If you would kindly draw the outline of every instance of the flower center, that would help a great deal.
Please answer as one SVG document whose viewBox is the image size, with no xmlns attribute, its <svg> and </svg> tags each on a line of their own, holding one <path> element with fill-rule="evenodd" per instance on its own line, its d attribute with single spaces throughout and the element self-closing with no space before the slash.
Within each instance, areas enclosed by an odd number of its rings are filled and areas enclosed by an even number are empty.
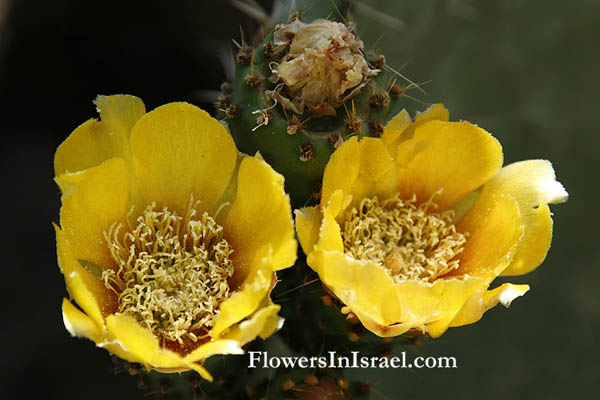
<svg viewBox="0 0 600 400">
<path fill-rule="evenodd" d="M 166 208 L 157 211 L 154 203 L 146 208 L 136 221 L 137 225 L 128 232 L 122 233 L 123 223 L 114 223 L 104 235 L 113 258 L 118 266 L 118 270 L 106 269 L 102 276 L 104 284 L 118 295 L 119 313 L 130 315 L 161 339 L 162 344 L 169 340 L 173 346 L 188 344 L 208 337 L 209 331 L 215 321 L 220 303 L 230 296 L 230 290 L 227 279 L 232 276 L 234 269 L 230 257 L 233 251 L 230 245 L 223 237 L 223 228 L 206 212 L 198 216 L 191 200 L 186 216 L 182 217 Z"/>
<path fill-rule="evenodd" d="M 428 210 L 438 208 L 432 200 L 417 206 L 415 196 L 409 200 L 401 200 L 396 196 L 381 202 L 375 197 L 363 199 L 358 207 L 348 211 L 342 229 L 342 235 L 345 252 L 360 260 L 369 260 L 382 264 L 388 271 L 396 282 L 407 280 L 416 280 L 430 282 L 459 267 L 459 261 L 454 258 L 463 250 L 466 239 L 465 235 L 457 231 L 452 221 L 454 212 L 450 210 L 440 214 Z"/>
</svg>

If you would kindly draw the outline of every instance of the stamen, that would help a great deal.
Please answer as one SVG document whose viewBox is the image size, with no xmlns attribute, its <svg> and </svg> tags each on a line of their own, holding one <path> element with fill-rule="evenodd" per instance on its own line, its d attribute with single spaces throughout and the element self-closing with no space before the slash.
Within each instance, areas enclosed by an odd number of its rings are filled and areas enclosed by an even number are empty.
<svg viewBox="0 0 600 400">
<path fill-rule="evenodd" d="M 230 290 L 227 279 L 232 276 L 234 269 L 230 257 L 233 251 L 230 245 L 223 237 L 223 229 L 206 211 L 198 217 L 195 203 L 191 200 L 186 215 L 182 217 L 166 208 L 156 210 L 156 203 L 149 205 L 137 219 L 137 225 L 123 233 L 124 226 L 121 222 L 114 223 L 104 235 L 113 258 L 118 266 L 117 270 L 106 269 L 103 274 L 104 285 L 118 295 L 119 313 L 130 315 L 163 341 L 177 342 L 182 346 L 185 340 L 195 342 L 207 336 L 216 319 L 220 303 L 230 296 Z"/>
<path fill-rule="evenodd" d="M 257 118 L 257 123 L 258 125 L 253 128 L 251 132 L 254 132 L 259 128 L 262 126 L 266 126 L 269 124 L 272 117 L 271 114 L 271 110 L 276 107 L 278 103 L 276 99 L 274 99 L 274 104 L 267 108 L 263 109 L 259 109 L 252 112 L 253 115 L 260 114 Z"/>
<path fill-rule="evenodd" d="M 370 260 L 384 265 L 395 281 L 414 280 L 432 282 L 436 279 L 459 267 L 459 261 L 454 258 L 463 251 L 466 240 L 465 234 L 458 232 L 452 222 L 453 210 L 442 213 L 434 213 L 429 210 L 437 208 L 432 198 L 428 201 L 417 206 L 416 196 L 409 200 L 401 200 L 397 195 L 382 202 L 376 197 L 362 199 L 358 208 L 353 208 L 347 212 L 342 228 L 342 235 L 345 252 L 360 260 Z"/>
</svg>

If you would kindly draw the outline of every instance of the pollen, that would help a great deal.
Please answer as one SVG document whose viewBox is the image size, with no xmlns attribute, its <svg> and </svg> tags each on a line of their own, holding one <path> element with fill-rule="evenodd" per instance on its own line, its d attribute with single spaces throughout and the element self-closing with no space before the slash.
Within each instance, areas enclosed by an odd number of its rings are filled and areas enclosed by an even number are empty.
<svg viewBox="0 0 600 400">
<path fill-rule="evenodd" d="M 206 338 L 218 315 L 220 303 L 231 295 L 227 279 L 233 275 L 234 268 L 230 257 L 233 251 L 224 236 L 223 229 L 206 211 L 201 216 L 196 210 L 197 204 L 191 200 L 185 216 L 181 216 L 167 208 L 157 209 L 156 203 L 150 204 L 128 229 L 120 222 L 114 223 L 104 234 L 112 257 L 118 268 L 105 270 L 102 276 L 105 286 L 118 294 L 118 312 L 132 317 L 158 337 L 164 345 L 168 344 L 181 346 L 196 343 Z"/>
<path fill-rule="evenodd" d="M 466 240 L 466 235 L 457 231 L 452 221 L 454 214 L 452 210 L 441 213 L 434 212 L 437 207 L 432 198 L 424 203 L 418 205 L 416 196 L 408 200 L 402 200 L 397 195 L 381 202 L 377 197 L 366 198 L 361 201 L 358 208 L 352 208 L 345 214 L 345 221 L 342 225 L 342 235 L 345 253 L 359 260 L 369 260 L 383 265 L 395 281 L 416 280 L 426 282 L 431 282 L 460 267 L 456 256 L 463 251 Z"/>
</svg>

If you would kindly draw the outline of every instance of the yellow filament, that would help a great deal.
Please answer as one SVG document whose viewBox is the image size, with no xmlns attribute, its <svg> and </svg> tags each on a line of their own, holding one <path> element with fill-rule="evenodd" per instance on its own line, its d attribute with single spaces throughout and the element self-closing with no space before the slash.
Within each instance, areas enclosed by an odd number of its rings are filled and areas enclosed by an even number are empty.
<svg viewBox="0 0 600 400">
<path fill-rule="evenodd" d="M 118 266 L 117 270 L 105 269 L 102 277 L 106 286 L 119 296 L 119 313 L 130 315 L 160 338 L 183 344 L 183 339 L 188 338 L 195 342 L 209 331 L 214 323 L 220 303 L 230 295 L 227 278 L 232 276 L 234 270 L 230 257 L 233 251 L 223 236 L 223 228 L 205 212 L 199 217 L 191 200 L 186 216 L 182 217 L 166 208 L 155 210 L 156 204 L 149 205 L 136 220 L 137 225 L 123 234 L 123 223 L 114 223 L 104 235 L 113 258 Z"/>
<path fill-rule="evenodd" d="M 396 282 L 407 280 L 417 280 L 431 282 L 438 278 L 459 267 L 459 261 L 454 258 L 463 250 L 466 239 L 465 235 L 457 231 L 452 223 L 453 211 L 447 211 L 441 214 L 429 211 L 437 207 L 432 199 L 418 206 L 416 196 L 409 200 L 401 200 L 396 196 L 381 202 L 375 197 L 363 199 L 358 208 L 353 208 L 346 213 L 345 221 L 342 225 L 342 235 L 345 252 L 360 260 L 369 260 L 383 264 Z"/>
</svg>

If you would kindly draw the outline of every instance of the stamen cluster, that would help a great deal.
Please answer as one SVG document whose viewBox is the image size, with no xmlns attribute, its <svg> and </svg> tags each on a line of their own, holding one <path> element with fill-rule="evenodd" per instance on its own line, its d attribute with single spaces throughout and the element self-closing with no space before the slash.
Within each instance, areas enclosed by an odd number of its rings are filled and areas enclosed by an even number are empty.
<svg viewBox="0 0 600 400">
<path fill-rule="evenodd" d="M 364 198 L 357 208 L 353 208 L 346 213 L 345 221 L 342 225 L 342 234 L 344 251 L 356 259 L 373 261 L 384 265 L 396 282 L 407 280 L 416 280 L 431 282 L 438 278 L 459 267 L 459 261 L 455 258 L 463 250 L 466 239 L 465 235 L 457 231 L 452 221 L 454 213 L 450 210 L 443 213 L 436 213 L 429 210 L 437 208 L 432 199 L 419 205 L 415 196 L 409 200 L 402 200 L 397 195 L 382 202 L 376 197 Z"/>
<path fill-rule="evenodd" d="M 137 225 L 124 233 L 122 223 L 114 223 L 105 234 L 111 254 L 118 268 L 104 270 L 103 277 L 105 285 L 117 294 L 119 305 L 118 312 L 130 315 L 161 339 L 182 343 L 185 337 L 195 342 L 207 335 L 215 321 L 220 303 L 231 295 L 227 279 L 232 276 L 234 269 L 230 257 L 233 251 L 227 240 L 223 238 L 223 229 L 206 211 L 198 218 L 194 207 L 190 206 L 184 218 L 166 208 L 155 210 L 156 204 L 152 203 L 136 220 Z"/>
</svg>

